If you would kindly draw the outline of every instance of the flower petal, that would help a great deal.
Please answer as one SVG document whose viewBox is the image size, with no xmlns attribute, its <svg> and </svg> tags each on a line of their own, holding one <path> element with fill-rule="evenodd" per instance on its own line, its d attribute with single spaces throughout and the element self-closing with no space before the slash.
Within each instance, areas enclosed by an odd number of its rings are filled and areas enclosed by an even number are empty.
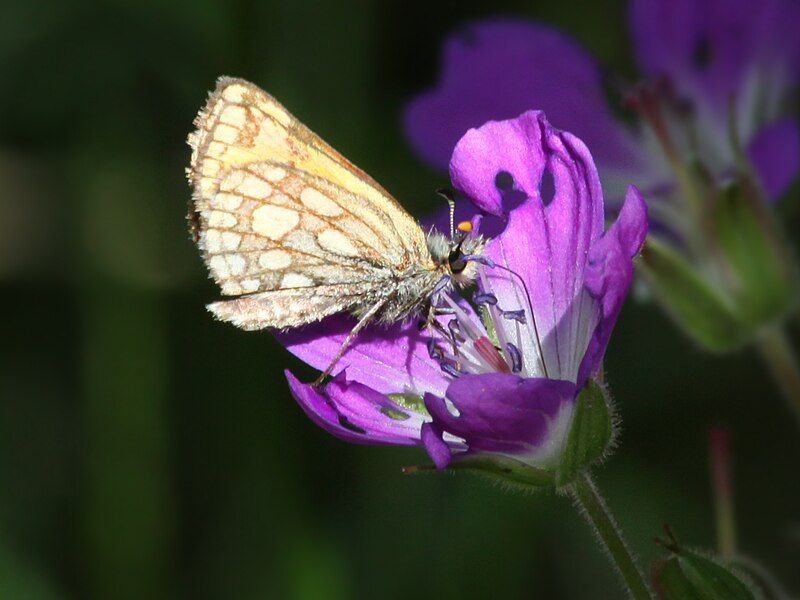
<svg viewBox="0 0 800 600">
<path fill-rule="evenodd" d="M 641 195 L 635 187 L 630 186 L 625 203 L 616 221 L 602 237 L 594 242 L 589 252 L 585 275 L 585 285 L 595 300 L 599 310 L 596 320 L 596 325 L 581 365 L 578 377 L 579 386 L 589 376 L 595 372 L 601 361 L 617 318 L 629 288 L 633 274 L 633 258 L 639 251 L 644 243 L 648 228 L 647 207 Z"/>
<path fill-rule="evenodd" d="M 636 172 L 645 169 L 637 141 L 614 118 L 608 108 L 601 83 L 601 70 L 592 57 L 573 40 L 546 26 L 519 20 L 490 20 L 469 24 L 449 37 L 443 49 L 441 78 L 436 87 L 415 98 L 407 107 L 404 120 L 406 133 L 412 146 L 422 158 L 438 168 L 446 166 L 456 143 L 465 132 L 490 120 L 509 119 L 529 109 L 543 109 L 555 125 L 570 130 L 587 142 L 603 169 L 604 178 L 616 171 Z"/>
<path fill-rule="evenodd" d="M 512 190 L 529 198 L 510 213 L 508 224 L 503 234 L 489 242 L 485 254 L 496 263 L 513 271 L 515 276 L 495 267 L 486 269 L 489 285 L 504 310 L 526 310 L 527 327 L 509 321 L 506 325 L 506 338 L 516 343 L 525 360 L 525 374 L 575 381 L 592 329 L 592 300 L 584 290 L 583 277 L 589 247 L 603 232 L 603 203 L 599 180 L 592 158 L 584 144 L 573 135 L 553 129 L 540 112 L 531 111 L 513 120 L 489 123 L 466 134 L 456 147 L 451 165 L 453 183 L 483 207 L 502 208 L 500 193 Z"/>
<path fill-rule="evenodd" d="M 800 123 L 795 119 L 785 119 L 766 126 L 756 135 L 747 148 L 747 152 L 756 172 L 759 174 L 764 191 L 769 199 L 776 200 L 780 198 L 797 176 L 800 165 Z"/>
<path fill-rule="evenodd" d="M 452 456 L 450 448 L 443 440 L 443 433 L 437 426 L 429 422 L 422 424 L 421 433 L 421 437 L 423 445 L 432 461 L 439 470 L 443 469 L 447 467 L 451 460 Z"/>
<path fill-rule="evenodd" d="M 800 73 L 800 37 L 795 33 L 800 19 L 800 5 L 794 0 L 763 0 L 756 6 L 747 0 L 634 0 L 630 6 L 630 27 L 641 68 L 650 76 L 668 76 L 679 92 L 694 102 L 703 119 L 717 118 L 724 127 L 730 101 L 734 98 L 739 109 L 751 113 L 751 92 L 781 99 Z M 744 139 L 749 139 L 753 129 L 740 129 Z"/>
<path fill-rule="evenodd" d="M 433 424 L 448 433 L 465 440 L 470 451 L 486 451 L 512 455 L 525 459 L 538 456 L 544 447 L 551 454 L 551 436 L 554 432 L 553 425 L 559 416 L 564 416 L 563 409 L 571 409 L 577 391 L 576 386 L 571 382 L 547 379 L 526 379 L 510 374 L 492 373 L 481 375 L 465 375 L 451 383 L 446 396 L 455 409 L 455 414 L 449 409 L 444 399 L 431 394 L 425 395 L 425 404 L 433 419 Z M 563 435 L 563 423 L 559 423 L 559 435 Z"/>
<path fill-rule="evenodd" d="M 288 369 L 285 373 L 292 395 L 311 420 L 333 435 L 348 442 L 366 444 L 420 445 L 420 431 L 423 421 L 422 416 L 399 406 L 384 395 L 360 383 L 347 380 L 344 374 L 340 374 L 322 389 L 300 382 Z"/>
<path fill-rule="evenodd" d="M 350 378 L 383 393 L 416 393 L 421 396 L 424 391 L 444 394 L 448 382 L 435 361 L 430 359 L 427 348 L 425 333 L 420 331 L 415 322 L 409 322 L 385 327 L 373 325 L 360 332 L 338 363 L 336 370 L 340 371 L 346 368 Z M 355 324 L 355 320 L 347 315 L 338 315 L 299 329 L 277 334 L 279 341 L 303 361 L 320 370 L 325 369 L 338 351 L 344 339 Z"/>
</svg>

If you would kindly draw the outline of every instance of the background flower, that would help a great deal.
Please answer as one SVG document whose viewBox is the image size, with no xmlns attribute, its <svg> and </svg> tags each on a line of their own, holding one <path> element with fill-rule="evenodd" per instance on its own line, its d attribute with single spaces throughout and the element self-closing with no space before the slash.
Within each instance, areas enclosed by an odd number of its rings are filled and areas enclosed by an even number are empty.
<svg viewBox="0 0 800 600">
<path fill-rule="evenodd" d="M 778 197 L 795 177 L 800 163 L 800 145 L 797 120 L 784 117 L 790 92 L 800 73 L 800 45 L 793 25 L 800 20 L 800 6 L 789 0 L 770 0 L 756 9 L 743 0 L 678 0 L 635 0 L 630 4 L 629 27 L 639 65 L 645 77 L 666 82 L 661 99 L 673 103 L 676 114 L 666 117 L 672 136 L 698 153 L 718 175 L 724 177 L 733 169 L 734 157 L 729 141 L 729 114 L 732 106 L 738 130 L 771 198 Z M 616 117 L 609 104 L 609 96 L 621 96 L 623 89 L 613 89 L 612 78 L 589 53 L 568 37 L 546 25 L 520 20 L 492 20 L 470 23 L 451 36 L 443 47 L 440 79 L 432 89 L 416 97 L 405 110 L 405 130 L 412 146 L 428 163 L 443 169 L 457 140 L 467 129 L 490 119 L 508 118 L 530 108 L 542 109 L 556 126 L 572 131 L 591 147 L 607 193 L 612 200 L 621 198 L 626 186 L 633 181 L 650 197 L 672 190 L 672 175 L 662 150 L 647 128 L 631 128 Z"/>
</svg>

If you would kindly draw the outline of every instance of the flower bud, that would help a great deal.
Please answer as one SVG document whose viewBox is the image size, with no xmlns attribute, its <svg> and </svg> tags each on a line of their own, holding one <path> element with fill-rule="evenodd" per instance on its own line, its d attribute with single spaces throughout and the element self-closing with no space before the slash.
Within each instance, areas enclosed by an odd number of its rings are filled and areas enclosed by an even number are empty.
<svg viewBox="0 0 800 600">
<path fill-rule="evenodd" d="M 796 305 L 800 288 L 797 268 L 776 223 L 746 176 L 722 188 L 703 186 L 706 207 L 702 216 L 703 226 L 701 238 L 681 249 L 656 237 L 651 237 L 642 253 L 641 271 L 654 294 L 681 328 L 706 349 L 717 352 L 728 352 L 753 340 L 761 330 L 782 320 Z"/>
<path fill-rule="evenodd" d="M 657 540 L 671 552 L 670 556 L 656 559 L 651 566 L 651 573 L 654 587 L 660 600 L 685 600 L 689 599 L 718 600 L 755 600 L 762 597 L 755 589 L 747 576 L 727 562 L 717 557 L 685 549 L 677 543 L 671 532 L 667 527 L 667 541 Z"/>
<path fill-rule="evenodd" d="M 713 239 L 717 249 L 726 287 L 739 319 L 747 329 L 753 331 L 782 318 L 793 308 L 798 294 L 797 271 L 777 225 L 765 207 L 754 194 L 750 183 L 744 178 L 720 190 L 715 200 L 711 213 L 713 228 Z"/>
</svg>

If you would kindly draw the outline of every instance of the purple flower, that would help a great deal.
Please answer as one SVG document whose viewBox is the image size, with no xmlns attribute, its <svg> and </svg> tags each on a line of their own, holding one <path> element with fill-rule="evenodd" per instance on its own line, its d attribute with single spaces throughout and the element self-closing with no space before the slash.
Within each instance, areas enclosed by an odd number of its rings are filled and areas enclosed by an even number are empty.
<svg viewBox="0 0 800 600">
<path fill-rule="evenodd" d="M 576 136 L 552 128 L 541 112 L 528 111 L 515 119 L 489 123 L 467 132 L 455 147 L 449 167 L 453 185 L 484 211 L 508 217 L 504 232 L 489 241 L 480 265 L 477 288 L 468 300 L 451 291 L 441 293 L 436 304 L 446 313 L 439 317 L 437 331 L 420 330 L 416 322 L 366 329 L 342 357 L 343 368 L 322 390 L 301 382 L 290 373 L 286 373 L 293 396 L 312 420 L 335 436 L 354 443 L 423 446 L 439 469 L 447 466 L 454 455 L 501 454 L 544 469 L 557 464 L 570 425 L 575 398 L 587 379 L 597 371 L 632 277 L 632 259 L 641 247 L 647 230 L 646 208 L 638 191 L 631 186 L 617 222 L 604 232 L 604 210 L 599 178 L 589 151 Z M 324 368 L 351 327 L 353 319 L 342 315 L 280 337 L 292 352 L 317 369 Z M 550 178 L 552 190 L 542 183 Z"/>
<path fill-rule="evenodd" d="M 745 0 L 632 0 L 628 23 L 641 71 L 646 77 L 667 83 L 657 100 L 675 109 L 658 117 L 683 152 L 690 146 L 712 171 L 725 179 L 735 164 L 729 137 L 730 106 L 741 137 L 769 198 L 777 198 L 793 180 L 800 165 L 800 138 L 796 119 L 781 118 L 791 90 L 800 76 L 800 38 L 796 31 L 800 18 L 800 4 L 794 0 L 766 0 L 755 5 Z M 532 108 L 544 110 L 554 125 L 576 133 L 593 150 L 608 198 L 621 199 L 629 182 L 635 181 L 648 197 L 663 196 L 672 189 L 672 173 L 652 131 L 630 128 L 614 117 L 605 99 L 611 80 L 592 57 L 573 40 L 547 26 L 519 20 L 491 20 L 470 24 L 450 37 L 444 46 L 440 82 L 408 104 L 404 125 L 413 148 L 430 164 L 443 169 L 455 144 L 465 131 L 491 119 L 509 118 Z"/>
</svg>

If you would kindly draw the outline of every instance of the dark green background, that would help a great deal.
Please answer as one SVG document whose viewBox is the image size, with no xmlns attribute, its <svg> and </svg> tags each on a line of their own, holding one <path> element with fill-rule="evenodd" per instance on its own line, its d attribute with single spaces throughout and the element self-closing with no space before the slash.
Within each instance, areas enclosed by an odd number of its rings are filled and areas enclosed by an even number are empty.
<svg viewBox="0 0 800 600">
<path fill-rule="evenodd" d="M 417 215 L 439 205 L 432 191 L 448 182 L 415 160 L 404 142 L 398 118 L 405 100 L 435 80 L 440 39 L 464 19 L 501 13 L 531 15 L 569 31 L 606 63 L 628 75 L 634 74 L 622 3 L 498 2 L 488 9 L 478 2 L 209 2 L 2 1 L 0 25 L 0 272 L 2 351 L 0 381 L 0 598 L 19 598 L 564 598 L 622 598 L 604 556 L 567 499 L 548 494 L 519 495 L 464 475 L 401 476 L 400 466 L 427 461 L 420 450 L 347 446 L 307 421 L 287 392 L 281 371 L 288 366 L 308 379 L 312 374 L 266 334 L 246 333 L 213 321 L 203 305 L 218 296 L 184 228 L 188 190 L 183 173 L 189 153 L 184 141 L 198 108 L 219 74 L 246 77 L 270 91 L 313 129 L 381 182 Z M 624 311 L 607 356 L 607 372 L 623 421 L 619 448 L 596 477 L 637 553 L 647 562 L 660 552 L 651 539 L 669 522 L 684 541 L 707 548 L 715 545 L 707 472 L 706 429 L 715 422 L 733 427 L 736 499 L 741 549 L 772 567 L 788 585 L 800 590 L 800 434 L 752 352 L 723 359 L 706 356 L 679 335 L 653 306 L 630 301 Z"/>
</svg>

